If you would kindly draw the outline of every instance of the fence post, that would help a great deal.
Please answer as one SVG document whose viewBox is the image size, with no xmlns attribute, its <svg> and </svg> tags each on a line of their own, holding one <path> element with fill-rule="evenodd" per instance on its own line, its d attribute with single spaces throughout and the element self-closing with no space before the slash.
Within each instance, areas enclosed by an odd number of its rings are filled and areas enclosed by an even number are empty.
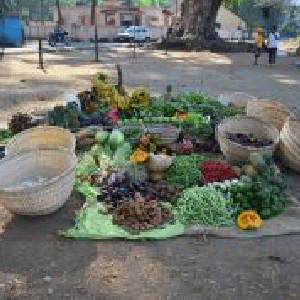
<svg viewBox="0 0 300 300">
<path fill-rule="evenodd" d="M 95 61 L 98 62 L 98 29 L 96 24 L 95 27 Z"/>
<path fill-rule="evenodd" d="M 44 71 L 45 71 L 44 68 L 43 60 L 42 47 L 42 40 L 43 39 L 39 38 L 39 69 L 40 69 Z"/>
</svg>

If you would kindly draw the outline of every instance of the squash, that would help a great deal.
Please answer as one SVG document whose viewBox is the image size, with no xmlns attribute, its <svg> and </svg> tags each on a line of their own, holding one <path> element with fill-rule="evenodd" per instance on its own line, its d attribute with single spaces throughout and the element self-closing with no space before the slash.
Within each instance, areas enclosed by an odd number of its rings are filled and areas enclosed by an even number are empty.
<svg viewBox="0 0 300 300">
<path fill-rule="evenodd" d="M 261 218 L 255 211 L 251 210 L 246 210 L 248 211 L 244 211 L 240 214 L 239 215 L 237 219 L 237 225 L 240 229 L 245 230 L 253 230 L 258 229 L 260 228 L 262 224 L 262 220 Z"/>
<path fill-rule="evenodd" d="M 130 157 L 131 162 L 132 161 L 139 162 L 144 162 L 149 156 L 150 155 L 146 152 L 138 148 L 139 149 L 136 149 Z"/>
<path fill-rule="evenodd" d="M 112 149 L 116 150 L 116 149 L 124 144 L 125 140 L 124 134 L 120 131 L 116 129 L 114 129 L 110 135 L 109 140 L 109 144 Z"/>
<path fill-rule="evenodd" d="M 106 131 L 100 130 L 98 130 L 96 136 L 96 141 L 101 144 L 105 144 L 108 139 L 109 135 L 110 134 Z"/>
</svg>

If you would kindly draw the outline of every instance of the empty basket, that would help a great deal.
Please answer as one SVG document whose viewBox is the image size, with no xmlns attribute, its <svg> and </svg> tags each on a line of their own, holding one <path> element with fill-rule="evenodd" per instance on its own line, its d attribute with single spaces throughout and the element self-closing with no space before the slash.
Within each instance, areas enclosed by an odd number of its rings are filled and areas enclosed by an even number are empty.
<svg viewBox="0 0 300 300">
<path fill-rule="evenodd" d="M 0 204 L 12 212 L 17 214 L 26 215 L 42 215 L 49 214 L 59 209 L 65 202 L 71 194 L 75 179 L 75 174 L 76 158 L 74 153 L 64 150 L 37 149 L 33 151 L 28 151 L 6 157 L 0 161 Z"/>
<path fill-rule="evenodd" d="M 6 151 L 7 155 L 20 152 L 26 150 L 33 150 L 38 148 L 55 149 L 65 149 L 71 152 L 75 151 L 76 140 L 75 135 L 66 129 L 54 126 L 43 125 L 41 126 L 35 127 L 24 131 L 18 134 L 8 143 L 6 147 Z"/>
</svg>

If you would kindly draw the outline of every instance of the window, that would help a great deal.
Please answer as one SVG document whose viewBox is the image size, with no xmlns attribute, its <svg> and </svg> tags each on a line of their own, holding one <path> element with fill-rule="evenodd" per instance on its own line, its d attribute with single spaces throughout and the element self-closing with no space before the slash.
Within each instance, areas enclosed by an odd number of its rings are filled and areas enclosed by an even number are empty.
<svg viewBox="0 0 300 300">
<path fill-rule="evenodd" d="M 120 26 L 127 26 L 125 27 L 133 25 L 133 15 L 129 13 L 121 13 L 120 16 Z"/>
<path fill-rule="evenodd" d="M 110 26 L 114 26 L 115 24 L 115 14 L 113 13 L 106 13 L 105 18 L 105 25 Z"/>
</svg>

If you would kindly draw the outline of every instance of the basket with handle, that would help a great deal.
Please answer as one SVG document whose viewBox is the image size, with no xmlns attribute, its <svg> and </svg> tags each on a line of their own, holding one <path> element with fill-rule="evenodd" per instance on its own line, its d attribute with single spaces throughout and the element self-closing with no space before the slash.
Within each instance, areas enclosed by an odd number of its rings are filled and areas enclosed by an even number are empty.
<svg viewBox="0 0 300 300">
<path fill-rule="evenodd" d="M 37 149 L 30 151 L 25 151 L 15 154 L 7 156 L 0 161 L 0 172 L 1 176 L 0 185 L 0 204 L 13 213 L 24 215 L 42 215 L 49 214 L 59 209 L 66 201 L 71 194 L 75 180 L 75 175 L 76 157 L 74 153 L 66 150 L 50 149 Z"/>
<path fill-rule="evenodd" d="M 6 151 L 7 155 L 20 152 L 26 150 L 33 150 L 38 148 L 59 149 L 65 149 L 71 152 L 75 151 L 76 140 L 75 135 L 68 130 L 60 127 L 44 125 L 42 125 L 24 131 L 18 134 L 8 143 L 6 147 Z"/>
<path fill-rule="evenodd" d="M 258 153 L 264 155 L 272 156 L 279 141 L 279 132 L 275 126 L 271 126 L 257 118 L 242 116 L 232 117 L 224 119 L 218 127 L 216 132 L 216 136 L 219 143 L 222 152 L 228 161 L 233 162 L 248 162 L 250 158 L 250 153 Z M 235 133 L 248 134 L 246 135 L 253 134 L 257 138 L 265 138 L 269 139 L 273 141 L 272 145 L 256 148 L 257 147 L 245 146 L 237 143 L 229 139 L 228 134 L 230 133 Z"/>
<path fill-rule="evenodd" d="M 276 126 L 278 130 L 281 130 L 283 126 L 290 114 L 290 111 L 288 107 L 287 107 L 283 104 L 277 101 L 273 101 L 265 99 L 258 99 L 247 103 L 247 116 L 258 118 L 267 123 L 268 123 L 272 124 Z"/>
</svg>

